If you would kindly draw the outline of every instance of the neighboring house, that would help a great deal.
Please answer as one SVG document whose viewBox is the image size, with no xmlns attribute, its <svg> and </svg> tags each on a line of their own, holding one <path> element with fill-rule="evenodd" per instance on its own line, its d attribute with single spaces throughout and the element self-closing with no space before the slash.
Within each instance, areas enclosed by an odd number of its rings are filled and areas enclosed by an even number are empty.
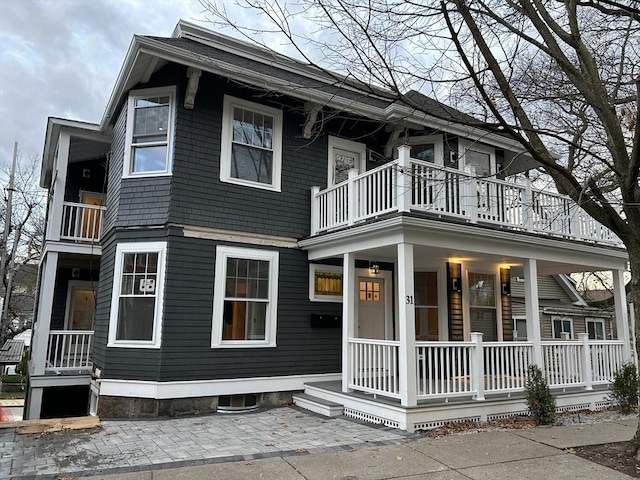
<svg viewBox="0 0 640 480">
<path fill-rule="evenodd" d="M 418 113 L 381 90 L 333 75 L 261 48 L 180 21 L 171 38 L 135 36 L 99 125 L 50 117 L 44 147 L 41 184 L 50 194 L 26 411 L 27 418 L 89 413 L 107 417 L 153 416 L 213 412 L 220 408 L 244 408 L 293 398 L 299 405 L 327 414 L 341 414 L 410 430 L 462 418 L 491 418 L 527 410 L 521 396 L 527 365 L 535 362 L 545 370 L 562 409 L 602 406 L 613 370 L 630 355 L 622 274 L 628 256 L 612 233 L 585 216 L 568 198 L 515 183 L 510 177 L 535 165 L 510 138 L 474 128 L 471 118 L 412 91 L 410 98 L 422 102 L 427 113 Z M 537 277 L 585 270 L 611 270 L 615 286 L 615 340 L 595 343 L 581 336 L 579 342 L 543 341 Z M 514 342 L 510 284 L 513 270 L 522 276 L 528 342 Z M 603 355 L 610 360 L 603 368 L 595 363 Z"/>
<path fill-rule="evenodd" d="M 591 308 L 577 290 L 573 281 L 567 276 L 563 274 L 538 276 L 538 293 L 540 312 L 541 336 L 543 340 L 554 339 L 560 339 L 563 332 L 568 339 L 576 340 L 581 333 L 587 333 L 590 340 L 611 340 L 617 338 L 614 313 L 611 309 Z M 511 277 L 511 299 L 515 336 L 517 340 L 526 340 L 526 315 L 524 301 L 524 278 L 520 276 Z"/>
</svg>

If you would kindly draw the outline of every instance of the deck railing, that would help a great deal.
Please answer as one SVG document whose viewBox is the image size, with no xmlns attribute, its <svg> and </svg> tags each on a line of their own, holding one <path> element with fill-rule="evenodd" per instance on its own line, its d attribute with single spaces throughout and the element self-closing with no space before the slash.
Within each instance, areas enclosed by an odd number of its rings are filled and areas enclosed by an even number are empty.
<svg viewBox="0 0 640 480">
<path fill-rule="evenodd" d="M 101 234 L 103 212 L 105 208 L 104 206 L 84 204 L 71 202 L 63 202 L 63 213 L 60 239 L 65 240 L 84 242 L 95 242 L 99 241 Z"/>
<path fill-rule="evenodd" d="M 399 398 L 399 381 L 398 360 L 399 342 L 379 340 L 351 338 L 349 342 L 349 363 L 350 367 L 349 382 L 349 388 L 370 393 L 382 394 L 394 398 Z"/>
<path fill-rule="evenodd" d="M 608 229 L 591 218 L 568 197 L 558 194 L 533 189 L 529 181 L 524 185 L 491 178 L 482 178 L 468 172 L 448 168 L 411 158 L 408 166 L 402 166 L 398 160 L 393 161 L 359 175 L 352 171 L 348 179 L 341 183 L 323 190 L 318 187 L 313 187 L 311 200 L 312 216 L 312 235 L 350 225 L 388 213 L 400 211 L 406 204 L 410 210 L 438 213 L 438 215 L 462 218 L 472 223 L 484 222 L 518 230 L 612 245 L 621 245 L 619 239 Z"/>
<path fill-rule="evenodd" d="M 49 336 L 47 354 L 46 370 L 60 371 L 67 370 L 84 370 L 90 368 L 92 364 L 90 356 L 94 332 L 89 330 L 85 331 L 75 330 L 51 330 Z"/>
<path fill-rule="evenodd" d="M 529 342 L 483 342 L 481 334 L 472 333 L 472 342 L 415 342 L 415 352 L 416 396 L 418 400 L 467 396 L 482 400 L 486 394 L 522 392 L 525 388 L 528 367 L 533 363 L 534 344 Z M 551 388 L 583 387 L 590 390 L 593 384 L 611 382 L 615 371 L 623 364 L 623 341 L 601 341 L 589 340 L 586 334 L 579 334 L 579 341 L 543 341 L 541 345 L 542 357 L 540 365 Z M 393 341 L 351 338 L 349 342 L 349 389 L 377 394 L 393 398 L 401 398 L 399 363 L 400 342 Z"/>
</svg>

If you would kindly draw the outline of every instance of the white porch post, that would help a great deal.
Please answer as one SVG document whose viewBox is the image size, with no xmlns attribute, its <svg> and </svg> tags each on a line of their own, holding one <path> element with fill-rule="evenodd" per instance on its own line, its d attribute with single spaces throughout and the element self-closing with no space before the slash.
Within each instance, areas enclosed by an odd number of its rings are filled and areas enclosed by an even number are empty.
<svg viewBox="0 0 640 480">
<path fill-rule="evenodd" d="M 593 390 L 593 378 L 590 347 L 589 342 L 588 333 L 578 333 L 578 339 L 582 346 L 581 364 L 585 385 L 585 390 Z"/>
<path fill-rule="evenodd" d="M 402 406 L 417 406 L 417 385 L 416 362 L 415 333 L 415 310 L 414 287 L 414 265 L 413 244 L 401 243 L 397 245 L 398 253 L 398 283 L 399 305 L 399 384 Z"/>
<path fill-rule="evenodd" d="M 50 186 L 53 193 L 49 214 L 49 222 L 46 232 L 46 240 L 51 240 L 56 241 L 60 240 L 61 229 L 63 218 L 63 208 L 69 154 L 70 138 L 69 134 L 62 132 L 59 138 L 55 166 L 55 171 L 53 174 L 53 184 Z"/>
<path fill-rule="evenodd" d="M 410 153 L 411 147 L 408 145 L 400 145 L 398 148 L 398 169 L 396 174 L 397 176 L 397 199 L 398 211 L 403 212 L 409 212 L 411 208 L 412 194 L 412 181 L 411 168 Z"/>
<path fill-rule="evenodd" d="M 624 280 L 623 271 L 619 270 L 613 270 L 612 273 L 614 293 L 614 303 L 617 335 L 619 340 L 623 341 L 623 357 L 625 361 L 632 360 L 629 329 L 629 320 L 627 306 L 627 301 Z"/>
<path fill-rule="evenodd" d="M 483 334 L 478 332 L 471 332 L 471 341 L 474 345 L 471 370 L 472 378 L 472 387 L 476 393 L 475 400 L 485 400 L 484 391 L 484 357 Z"/>
<path fill-rule="evenodd" d="M 537 279 L 537 261 L 534 259 L 526 259 L 524 263 L 524 273 L 525 283 L 524 287 L 525 295 L 525 304 L 527 332 L 528 341 L 533 343 L 532 359 L 532 363 L 542 367 L 542 351 L 540 325 L 539 304 L 539 299 Z"/>
<path fill-rule="evenodd" d="M 348 392 L 351 375 L 351 366 L 350 357 L 349 338 L 355 337 L 355 308 L 356 290 L 357 282 L 355 276 L 355 257 L 353 253 L 345 253 L 343 257 L 343 292 L 342 347 L 342 392 Z"/>
<path fill-rule="evenodd" d="M 58 257 L 58 252 L 48 252 L 45 257 L 43 270 L 41 276 L 40 294 L 38 302 L 38 312 L 36 321 L 34 325 L 34 342 L 32 346 L 32 364 L 30 368 L 31 375 L 44 375 L 45 371 L 51 321 L 53 300 Z"/>
</svg>

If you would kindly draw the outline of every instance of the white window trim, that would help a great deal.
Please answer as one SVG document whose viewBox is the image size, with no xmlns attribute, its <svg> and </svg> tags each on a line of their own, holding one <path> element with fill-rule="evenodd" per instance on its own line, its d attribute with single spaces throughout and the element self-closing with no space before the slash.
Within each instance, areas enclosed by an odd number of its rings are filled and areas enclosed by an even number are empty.
<svg viewBox="0 0 640 480">
<path fill-rule="evenodd" d="M 339 149 L 346 150 L 358 153 L 360 156 L 360 163 L 357 168 L 359 173 L 364 173 L 366 170 L 366 144 L 334 136 L 328 136 L 328 161 L 327 186 L 331 186 L 334 185 L 333 178 L 335 167 L 335 162 L 334 149 Z"/>
<path fill-rule="evenodd" d="M 283 118 L 282 110 L 230 96 L 224 95 L 221 140 L 220 175 L 220 180 L 223 182 L 236 184 L 260 189 L 281 192 L 282 156 Z M 231 176 L 231 166 L 233 131 L 233 107 L 238 107 L 273 117 L 273 127 L 272 150 L 273 154 L 272 175 L 272 184 L 268 184 L 235 178 Z"/>
<path fill-rule="evenodd" d="M 218 245 L 216 251 L 212 329 L 211 348 L 241 348 L 276 347 L 277 314 L 278 294 L 279 260 L 279 252 L 268 250 L 242 248 Z M 265 340 L 222 340 L 222 328 L 225 292 L 227 257 L 266 261 L 270 262 L 269 271 L 269 302 L 267 310 L 267 318 L 265 324 Z"/>
<path fill-rule="evenodd" d="M 607 340 L 606 324 L 605 320 L 601 318 L 587 317 L 585 319 L 585 332 L 588 336 L 589 331 L 588 327 L 588 323 L 598 323 L 602 324 L 603 339 L 600 340 Z"/>
<path fill-rule="evenodd" d="M 343 274 L 343 268 L 340 266 L 317 264 L 309 264 L 309 297 L 310 301 L 319 302 L 326 302 L 343 303 L 343 296 L 333 295 L 318 295 L 315 291 L 315 275 L 317 272 L 328 273 L 338 273 Z M 344 292 L 344 282 L 343 284 L 343 294 Z"/>
<path fill-rule="evenodd" d="M 131 90 L 129 93 L 127 111 L 126 134 L 123 168 L 123 178 L 153 177 L 162 176 L 167 176 L 172 174 L 173 157 L 173 145 L 175 114 L 176 103 L 175 100 L 175 85 L 168 87 L 163 87 L 135 90 Z M 134 121 L 135 100 L 139 98 L 147 98 L 157 96 L 170 96 L 169 115 L 167 137 L 167 150 L 166 169 L 162 171 L 152 172 L 131 172 L 132 152 L 132 145 Z"/>
<path fill-rule="evenodd" d="M 434 164 L 440 166 L 444 166 L 444 148 L 443 135 L 424 135 L 420 136 L 410 137 L 406 142 L 409 146 L 434 143 Z M 396 149 L 394 149 L 394 158 L 397 158 L 397 147 L 404 144 L 404 139 L 396 144 Z"/>
<path fill-rule="evenodd" d="M 97 282 L 93 282 L 86 280 L 69 280 L 67 288 L 67 294 L 65 310 L 65 318 L 64 322 L 65 330 L 71 330 L 71 326 L 70 323 L 71 319 L 72 299 L 72 295 L 73 289 L 78 288 L 89 290 L 94 290 L 94 296 L 98 286 Z M 95 322 L 95 311 L 94 313 L 94 324 Z"/>
<path fill-rule="evenodd" d="M 552 338 L 557 340 L 556 337 L 555 332 L 555 321 L 568 321 L 570 324 L 570 339 L 574 339 L 575 338 L 574 333 L 574 325 L 573 318 L 569 317 L 557 316 L 552 316 L 551 318 L 552 334 Z"/>
<path fill-rule="evenodd" d="M 528 341 L 528 338 L 527 331 L 525 328 L 524 335 L 520 335 L 520 333 L 523 333 L 517 330 L 517 320 L 522 320 L 527 321 L 527 319 L 526 315 L 514 315 L 512 316 L 513 326 L 513 331 L 518 333 L 518 336 L 514 338 L 519 339 L 523 338 L 526 339 L 521 341 Z"/>
<path fill-rule="evenodd" d="M 495 148 L 483 145 L 476 142 L 472 142 L 466 139 L 460 139 L 458 143 L 458 155 L 459 161 L 458 170 L 465 171 L 466 166 L 465 155 L 466 151 L 469 150 L 487 154 L 490 156 L 490 162 L 491 176 L 495 176 L 497 172 L 496 167 L 496 159 Z"/>
<path fill-rule="evenodd" d="M 155 349 L 160 348 L 164 301 L 164 284 L 166 257 L 166 242 L 143 242 L 139 243 L 121 243 L 117 245 L 113 279 L 112 297 L 109 326 L 108 347 L 139 348 Z M 123 258 L 125 253 L 158 253 L 158 265 L 156 285 L 156 300 L 152 340 L 148 341 L 134 340 L 116 340 L 120 293 L 122 281 Z"/>
</svg>

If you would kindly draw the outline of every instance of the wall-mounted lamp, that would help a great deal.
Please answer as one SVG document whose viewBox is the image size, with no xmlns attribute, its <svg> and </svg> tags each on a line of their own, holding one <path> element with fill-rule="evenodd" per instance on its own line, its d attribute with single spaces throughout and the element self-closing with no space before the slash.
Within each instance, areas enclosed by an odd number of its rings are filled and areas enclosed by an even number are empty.
<svg viewBox="0 0 640 480">
<path fill-rule="evenodd" d="M 506 282 L 501 282 L 501 294 L 505 296 L 509 295 L 511 294 L 510 283 Z"/>
<path fill-rule="evenodd" d="M 369 273 L 372 275 L 378 275 L 380 272 L 380 266 L 375 262 L 369 264 Z"/>
<path fill-rule="evenodd" d="M 451 290 L 454 292 L 458 292 L 459 294 L 462 290 L 461 285 L 461 279 L 459 278 L 454 277 L 450 279 L 451 281 Z"/>
</svg>

